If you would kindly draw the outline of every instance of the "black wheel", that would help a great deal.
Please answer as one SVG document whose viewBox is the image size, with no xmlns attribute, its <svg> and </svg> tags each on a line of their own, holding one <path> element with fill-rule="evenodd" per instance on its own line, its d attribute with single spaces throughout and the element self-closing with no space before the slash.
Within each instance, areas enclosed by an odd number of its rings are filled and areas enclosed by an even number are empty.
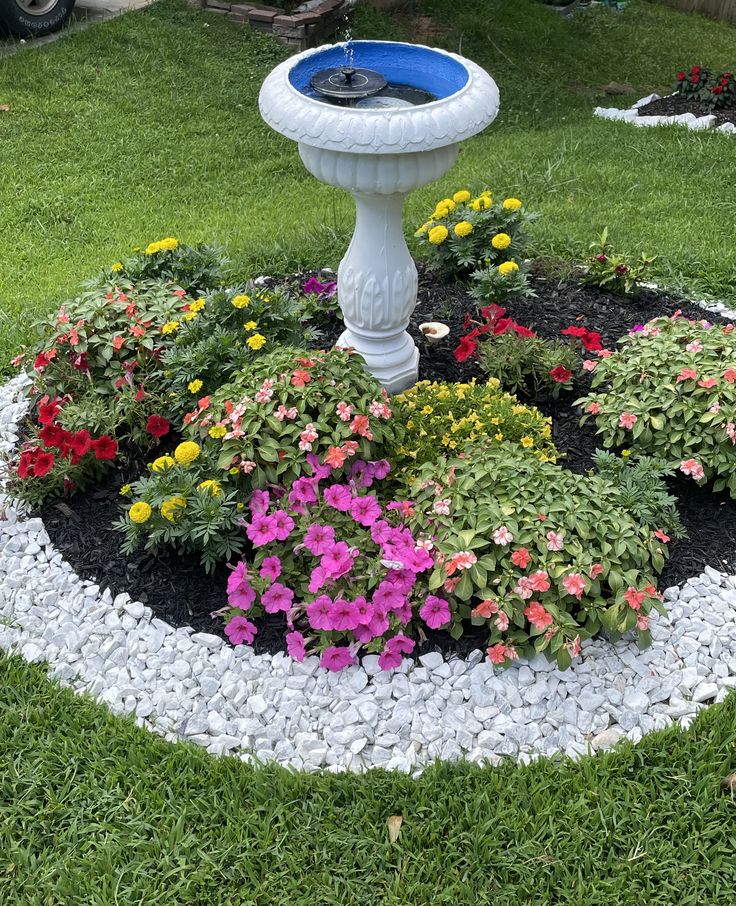
<svg viewBox="0 0 736 906">
<path fill-rule="evenodd" d="M 71 14 L 75 0 L 0 0 L 0 23 L 15 36 L 23 38 L 35 37 L 51 33 L 61 28 Z"/>
</svg>

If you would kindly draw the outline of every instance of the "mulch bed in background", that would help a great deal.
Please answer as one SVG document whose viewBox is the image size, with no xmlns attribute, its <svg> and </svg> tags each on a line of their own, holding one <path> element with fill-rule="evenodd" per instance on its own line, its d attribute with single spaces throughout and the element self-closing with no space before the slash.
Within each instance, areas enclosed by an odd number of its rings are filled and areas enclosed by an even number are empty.
<svg viewBox="0 0 736 906">
<path fill-rule="evenodd" d="M 126 592 L 151 607 L 156 615 L 169 623 L 224 635 L 222 619 L 211 617 L 211 612 L 227 605 L 225 590 L 228 568 L 223 565 L 213 576 L 205 573 L 194 554 L 186 559 L 170 553 L 156 556 L 141 551 L 125 557 L 120 550 L 122 536 L 111 527 L 120 514 L 119 486 L 140 476 L 146 464 L 139 460 L 109 475 L 103 486 L 63 501 L 47 501 L 40 512 L 51 539 L 81 577 L 94 579 L 102 588 L 109 587 L 113 593 Z M 574 323 L 599 332 L 609 348 L 630 328 L 659 315 L 670 315 L 678 308 L 689 318 L 726 322 L 720 317 L 663 292 L 645 291 L 633 299 L 575 282 L 535 276 L 533 282 L 537 298 L 514 300 L 506 306 L 511 317 L 547 338 L 558 337 L 560 330 Z M 668 480 L 689 538 L 670 544 L 671 556 L 658 584 L 662 590 L 699 574 L 706 565 L 733 573 L 736 562 L 736 503 L 726 494 L 716 495 L 683 476 Z M 460 336 L 467 332 L 462 325 L 467 314 L 476 312 L 476 305 L 461 284 L 442 281 L 422 268 L 420 272 L 419 300 L 408 329 L 420 349 L 420 379 L 460 382 L 485 378 L 475 361 L 457 362 L 453 352 Z M 532 403 L 553 419 L 553 440 L 559 451 L 567 455 L 560 464 L 581 474 L 592 468 L 591 456 L 600 444 L 591 422 L 580 428 L 579 415 L 569 404 L 588 390 L 591 376 L 583 374 L 572 391 L 559 399 L 519 397 L 523 402 Z M 430 632 L 426 644 L 417 647 L 416 654 L 434 648 L 463 655 L 486 644 L 486 631 L 481 627 L 470 627 L 458 642 L 443 632 Z M 254 650 L 272 652 L 284 650 L 284 615 L 278 614 L 260 620 Z M 433 320 L 450 324 L 450 337 L 434 345 L 428 344 L 419 330 L 419 324 Z M 338 318 L 323 331 L 322 346 L 334 343 L 343 328 Z"/>
<path fill-rule="evenodd" d="M 652 102 L 640 108 L 638 112 L 640 116 L 671 116 L 692 113 L 699 117 L 711 114 L 716 115 L 716 126 L 720 126 L 726 123 L 732 123 L 736 125 L 736 107 L 730 107 L 711 110 L 703 106 L 697 99 L 679 95 L 672 95 Z"/>
</svg>

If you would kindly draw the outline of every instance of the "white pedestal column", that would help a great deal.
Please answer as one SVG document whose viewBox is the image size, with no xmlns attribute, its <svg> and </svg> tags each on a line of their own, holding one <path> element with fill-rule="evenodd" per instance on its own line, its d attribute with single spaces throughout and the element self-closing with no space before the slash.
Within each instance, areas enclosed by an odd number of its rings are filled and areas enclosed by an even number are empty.
<svg viewBox="0 0 736 906">
<path fill-rule="evenodd" d="M 350 245 L 338 268 L 338 299 L 344 315 L 346 328 L 336 345 L 353 347 L 365 360 L 368 368 L 390 393 L 399 393 L 416 383 L 418 375 L 418 351 L 406 328 L 416 303 L 417 291 L 417 271 L 404 238 L 402 215 L 405 194 L 376 195 L 358 192 L 352 192 L 356 205 L 356 226 Z"/>
</svg>

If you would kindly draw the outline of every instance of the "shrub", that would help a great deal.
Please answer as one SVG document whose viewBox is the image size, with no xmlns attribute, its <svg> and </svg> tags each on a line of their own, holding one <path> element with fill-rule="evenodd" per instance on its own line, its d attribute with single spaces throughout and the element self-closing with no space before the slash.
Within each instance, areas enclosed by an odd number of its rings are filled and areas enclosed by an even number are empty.
<svg viewBox="0 0 736 906">
<path fill-rule="evenodd" d="M 521 201 L 509 197 L 501 203 L 494 203 L 490 192 L 485 191 L 475 198 L 466 190 L 459 190 L 453 197 L 440 200 L 431 216 L 415 233 L 423 249 L 428 253 L 430 266 L 449 274 L 464 275 L 480 267 L 496 267 L 506 262 L 519 263 L 514 260 L 520 256 L 526 244 L 525 228 L 534 217 L 525 212 Z"/>
<path fill-rule="evenodd" d="M 145 549 L 156 553 L 170 547 L 183 556 L 196 552 L 207 570 L 212 572 L 219 563 L 225 562 L 241 552 L 245 544 L 245 534 L 241 524 L 243 507 L 240 490 L 214 461 L 213 450 L 190 442 L 183 442 L 171 454 L 159 457 L 148 466 L 149 474 L 123 489 L 124 496 L 132 498 L 126 514 L 114 525 L 126 535 L 122 550 L 129 554 L 142 544 Z"/>
<path fill-rule="evenodd" d="M 250 285 L 236 289 L 217 289 L 192 303 L 174 343 L 164 355 L 163 362 L 172 411 L 180 418 L 192 408 L 192 402 L 213 392 L 249 368 L 253 361 L 278 346 L 299 346 L 316 341 L 320 333 L 309 323 L 316 313 L 328 311 L 325 302 L 316 302 L 316 294 L 299 294 L 280 287 L 269 289 Z"/>
<path fill-rule="evenodd" d="M 706 321 L 691 321 L 677 315 L 672 318 L 657 318 L 645 325 L 638 325 L 622 339 L 616 352 L 600 360 L 593 373 L 593 389 L 605 384 L 605 388 L 576 401 L 584 409 L 583 422 L 593 417 L 607 447 L 625 445 L 657 456 L 699 482 L 715 477 L 714 490 L 727 489 L 736 497 L 736 366 L 736 342 L 733 325 L 715 326 Z"/>
<path fill-rule="evenodd" d="M 703 105 L 712 109 L 718 109 L 736 106 L 736 83 L 732 72 L 723 72 L 713 73 L 698 65 L 693 65 L 689 71 L 678 71 L 677 80 L 674 87 L 677 94 L 698 100 Z"/>
<path fill-rule="evenodd" d="M 642 253 L 638 260 L 624 258 L 614 252 L 608 241 L 608 231 L 606 227 L 597 241 L 591 244 L 590 248 L 593 253 L 586 262 L 587 269 L 582 282 L 601 287 L 605 287 L 622 294 L 631 295 L 638 293 L 647 270 L 656 259 Z"/>
<path fill-rule="evenodd" d="M 95 287 L 101 285 L 113 290 L 122 280 L 136 284 L 146 281 L 155 280 L 170 282 L 187 290 L 190 294 L 199 295 L 224 283 L 228 277 L 229 262 L 222 248 L 216 245 L 199 245 L 194 247 L 181 244 L 175 237 L 168 237 L 150 244 L 143 250 L 134 249 L 134 255 L 122 261 L 116 262 L 94 282 Z"/>
<path fill-rule="evenodd" d="M 535 408 L 520 404 L 514 396 L 501 391 L 499 381 L 493 378 L 486 384 L 467 383 L 463 384 L 422 381 L 393 399 L 395 418 L 405 425 L 406 431 L 402 444 L 398 447 L 395 464 L 398 471 L 415 471 L 416 467 L 463 449 L 467 442 L 482 441 L 494 445 L 511 445 L 543 461 L 555 461 L 557 452 L 551 441 L 551 419 L 545 417 Z"/>
<path fill-rule="evenodd" d="M 231 606 L 225 631 L 233 643 L 251 642 L 257 630 L 251 619 L 264 613 L 284 612 L 291 632 L 286 636 L 289 653 L 299 661 L 309 652 L 321 654 L 321 665 L 335 671 L 355 663 L 359 647 L 380 654 L 379 665 L 386 669 L 397 665 L 416 643 L 405 634 L 427 591 L 420 578 L 433 564 L 428 542 L 423 542 L 405 526 L 412 509 L 408 502 L 394 502 L 384 507 L 369 489 L 387 477 L 389 462 L 355 460 L 346 479 L 338 482 L 329 466 L 317 465 L 292 485 L 288 498 L 278 498 L 266 491 L 256 491 L 251 500 L 247 534 L 256 550 L 253 564 L 239 563 L 228 580 L 228 599 Z"/>
<path fill-rule="evenodd" d="M 568 343 L 558 340 L 547 340 L 536 336 L 524 337 L 510 331 L 497 335 L 489 334 L 480 346 L 480 365 L 490 377 L 497 379 L 504 388 L 513 393 L 532 389 L 535 393 L 546 391 L 557 397 L 561 389 L 571 390 L 574 376 L 580 365 L 580 354 Z"/>
<path fill-rule="evenodd" d="M 419 471 L 411 490 L 416 513 L 409 526 L 432 533 L 436 565 L 429 578 L 429 590 L 449 606 L 451 635 L 460 637 L 467 622 L 489 627 L 489 656 L 495 664 L 547 650 L 563 669 L 580 649 L 580 641 L 604 628 L 614 634 L 636 629 L 641 643 L 649 642 L 648 615 L 652 607 L 662 609 L 652 576 L 663 568 L 667 549 L 648 527 L 637 524 L 623 505 L 619 487 L 596 476 L 582 477 L 504 446 L 469 449 L 464 457 L 426 465 Z"/>
<path fill-rule="evenodd" d="M 398 422 L 393 419 L 386 392 L 366 369 L 362 359 L 350 350 L 336 349 L 326 352 L 311 352 L 285 347 L 263 355 L 230 383 L 220 388 L 211 398 L 205 397 L 185 418 L 193 437 L 205 438 L 219 446 L 217 461 L 221 469 L 235 468 L 248 475 L 254 487 L 288 483 L 304 474 L 308 454 L 339 469 L 357 456 L 367 460 L 375 459 L 384 444 L 396 444 L 400 431 Z"/>
<path fill-rule="evenodd" d="M 497 266 L 484 267 L 471 274 L 472 283 L 469 291 L 471 296 L 484 305 L 494 304 L 499 306 L 514 298 L 523 297 L 527 298 L 537 296 L 530 286 L 528 272 L 514 261 L 509 261 Z"/>
<path fill-rule="evenodd" d="M 632 454 L 630 450 L 623 450 L 620 457 L 605 450 L 597 450 L 593 456 L 596 473 L 606 481 L 616 485 L 620 495 L 620 505 L 627 510 L 637 523 L 652 529 L 660 540 L 669 541 L 668 535 L 679 539 L 686 535 L 676 507 L 676 498 L 668 492 L 664 476 L 670 476 L 675 472 L 664 460 L 640 454 Z"/>
</svg>

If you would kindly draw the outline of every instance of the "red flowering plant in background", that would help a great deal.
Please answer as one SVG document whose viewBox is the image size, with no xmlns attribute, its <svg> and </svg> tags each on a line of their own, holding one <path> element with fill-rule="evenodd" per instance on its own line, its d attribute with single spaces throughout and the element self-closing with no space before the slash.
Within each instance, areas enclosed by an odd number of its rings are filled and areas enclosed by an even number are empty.
<svg viewBox="0 0 736 906">
<path fill-rule="evenodd" d="M 427 532 L 432 540 L 435 565 L 428 578 L 429 588 L 449 612 L 449 632 L 458 639 L 469 623 L 488 627 L 488 655 L 493 664 L 506 664 L 518 657 L 547 651 L 563 669 L 580 650 L 580 642 L 604 628 L 612 634 L 636 630 L 642 643 L 649 643 L 648 624 L 650 609 L 663 609 L 653 578 L 665 566 L 666 544 L 647 524 L 639 522 L 630 514 L 623 487 L 597 476 L 580 476 L 507 447 L 477 447 L 463 457 L 424 465 L 410 488 L 415 509 L 410 527 Z M 610 545 L 610 538 L 627 538 L 626 545 Z"/>
<path fill-rule="evenodd" d="M 680 70 L 677 74 L 677 80 L 674 87 L 676 94 L 698 100 L 705 108 L 714 109 L 736 106 L 736 84 L 732 71 L 718 72 L 712 72 L 698 65 L 694 65 L 688 70 Z"/>
<path fill-rule="evenodd" d="M 611 290 L 624 295 L 637 295 L 642 287 L 642 281 L 656 258 L 642 253 L 638 259 L 632 257 L 626 258 L 616 253 L 608 240 L 608 229 L 605 227 L 600 237 L 590 245 L 591 254 L 585 262 L 585 271 L 583 282 Z"/>
<path fill-rule="evenodd" d="M 414 648 L 422 625 L 438 629 L 450 623 L 448 604 L 427 594 L 425 575 L 433 568 L 432 544 L 422 531 L 414 532 L 407 525 L 414 513 L 411 501 L 397 500 L 384 505 L 380 498 L 390 471 L 390 462 L 355 459 L 347 471 L 334 469 L 328 454 L 307 454 L 307 471 L 286 489 L 256 490 L 251 497 L 245 531 L 256 552 L 250 562 L 240 562 L 229 576 L 225 632 L 233 644 L 252 643 L 258 629 L 253 620 L 264 614 L 283 613 L 289 631 L 286 637 L 289 654 L 299 662 L 311 653 L 319 656 L 322 667 L 335 672 L 357 663 L 358 652 L 378 654 L 381 669 L 394 669 Z"/>
</svg>

